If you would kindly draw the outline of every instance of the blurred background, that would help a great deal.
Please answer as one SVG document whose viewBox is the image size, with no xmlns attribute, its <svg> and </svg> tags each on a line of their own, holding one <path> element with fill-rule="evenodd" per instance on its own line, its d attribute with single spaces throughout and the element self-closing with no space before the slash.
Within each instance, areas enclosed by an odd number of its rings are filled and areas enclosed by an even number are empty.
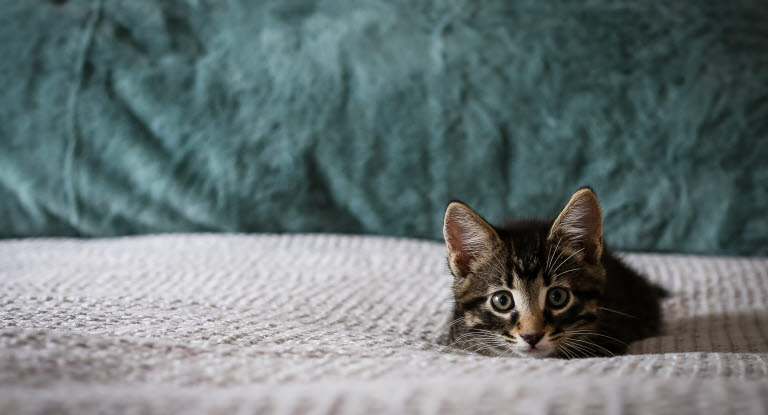
<svg viewBox="0 0 768 415">
<path fill-rule="evenodd" d="M 507 1 L 369 0 L 346 1 L 154 0 L 0 1 L 0 226 L 0 237 L 76 236 L 95 237 L 173 232 L 336 232 L 440 239 L 444 208 L 451 199 L 463 200 L 492 222 L 525 217 L 554 217 L 580 185 L 593 185 L 604 208 L 606 242 L 618 249 L 716 254 L 767 255 L 768 243 L 768 1 Z"/>
</svg>

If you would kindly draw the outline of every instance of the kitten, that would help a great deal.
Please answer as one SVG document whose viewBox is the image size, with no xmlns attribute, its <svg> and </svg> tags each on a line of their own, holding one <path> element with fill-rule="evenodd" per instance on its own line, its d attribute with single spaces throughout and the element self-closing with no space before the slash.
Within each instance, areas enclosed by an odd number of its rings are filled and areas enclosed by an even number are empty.
<svg viewBox="0 0 768 415">
<path fill-rule="evenodd" d="M 661 322 L 660 300 L 665 294 L 663 289 L 650 283 L 608 251 L 603 242 L 601 209 L 595 194 L 588 186 L 576 192 L 554 222 L 533 220 L 514 222 L 502 228 L 493 227 L 462 202 L 453 202 L 447 207 L 443 230 L 448 252 L 449 267 L 454 277 L 453 289 L 455 304 L 447 340 L 450 344 L 472 351 L 493 356 L 552 357 L 567 358 L 616 355 L 625 353 L 629 343 L 659 333 Z"/>
</svg>

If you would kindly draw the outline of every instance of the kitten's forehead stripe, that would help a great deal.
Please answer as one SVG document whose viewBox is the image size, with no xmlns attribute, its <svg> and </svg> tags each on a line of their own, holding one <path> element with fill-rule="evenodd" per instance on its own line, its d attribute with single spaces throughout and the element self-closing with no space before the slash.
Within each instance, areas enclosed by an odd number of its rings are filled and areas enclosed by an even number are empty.
<svg viewBox="0 0 768 415">
<path fill-rule="evenodd" d="M 514 268 L 515 268 L 514 264 L 513 255 L 509 254 L 507 257 L 507 263 L 506 276 L 505 274 L 507 286 L 511 289 L 515 288 L 514 279 L 514 272 L 515 274 Z"/>
<path fill-rule="evenodd" d="M 539 293 L 543 288 L 540 280 L 536 279 L 525 279 L 524 282 L 524 289 L 523 289 L 525 300 L 528 304 L 528 308 L 532 311 L 538 312 L 541 308 L 539 302 Z"/>
<path fill-rule="evenodd" d="M 463 302 L 462 305 L 463 310 L 470 310 L 476 308 L 477 308 L 486 302 L 487 298 L 486 296 L 480 296 L 469 299 Z"/>
</svg>

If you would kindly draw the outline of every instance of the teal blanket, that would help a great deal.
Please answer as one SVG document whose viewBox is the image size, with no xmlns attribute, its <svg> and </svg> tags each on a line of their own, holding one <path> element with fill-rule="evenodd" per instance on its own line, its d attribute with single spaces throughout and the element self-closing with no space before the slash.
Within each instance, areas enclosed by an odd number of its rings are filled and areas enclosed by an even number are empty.
<svg viewBox="0 0 768 415">
<path fill-rule="evenodd" d="M 506 218 L 554 216 L 580 185 L 593 185 L 604 207 L 606 239 L 614 248 L 704 253 L 768 255 L 768 1 L 671 1 L 345 0 L 32 1 L 0 0 L 0 237 L 57 236 L 105 236 L 165 232 L 340 232 L 440 238 L 443 210 L 450 199 L 462 199 L 494 223 Z"/>
</svg>

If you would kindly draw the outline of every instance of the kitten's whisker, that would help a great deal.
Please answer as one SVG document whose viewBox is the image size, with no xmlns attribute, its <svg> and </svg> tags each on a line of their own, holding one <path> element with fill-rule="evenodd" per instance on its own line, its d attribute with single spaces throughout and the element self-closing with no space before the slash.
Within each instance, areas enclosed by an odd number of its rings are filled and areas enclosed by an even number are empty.
<svg viewBox="0 0 768 415">
<path fill-rule="evenodd" d="M 481 349 L 487 347 L 487 345 L 481 342 L 476 343 L 478 344 L 474 344 L 469 347 L 472 347 L 467 349 L 472 353 L 476 353 Z"/>
<path fill-rule="evenodd" d="M 571 333 L 583 335 L 591 335 L 605 337 L 620 343 L 626 346 L 627 344 L 624 342 L 620 340 L 610 336 L 599 333 L 588 331 L 570 331 L 567 333 Z"/>
<path fill-rule="evenodd" d="M 574 341 L 579 343 L 597 347 L 601 349 L 610 354 L 610 355 L 615 357 L 615 354 L 609 350 L 601 346 L 594 342 L 585 339 L 579 340 L 581 339 L 570 338 L 569 341 Z"/>
<path fill-rule="evenodd" d="M 462 342 L 461 348 L 470 352 L 471 353 L 476 353 L 476 351 L 487 346 L 487 343 L 481 339 L 472 338 Z M 469 345 L 465 344 L 469 342 Z"/>
<path fill-rule="evenodd" d="M 479 346 L 472 350 L 473 353 L 478 353 L 481 351 L 489 350 L 490 351 L 494 351 L 497 347 L 498 349 L 498 345 L 495 344 L 490 342 L 484 342 L 486 343 L 481 343 Z"/>
<path fill-rule="evenodd" d="M 556 273 L 562 265 L 566 263 L 570 258 L 584 250 L 584 248 L 580 248 L 580 249 L 572 253 L 569 257 L 565 259 L 561 262 L 559 264 L 554 270 L 553 273 Z"/>
<path fill-rule="evenodd" d="M 625 313 L 615 310 L 604 307 L 596 307 L 599 309 L 606 311 L 615 313 L 620 315 L 625 316 L 630 318 L 639 319 L 638 317 Z"/>
<path fill-rule="evenodd" d="M 481 335 L 483 336 L 473 336 L 465 340 L 465 342 L 476 341 L 482 341 L 487 342 L 493 340 L 494 340 L 491 336 L 485 335 Z"/>
<path fill-rule="evenodd" d="M 559 248 L 559 245 L 562 240 L 562 237 L 559 238 L 561 239 L 559 239 L 552 256 L 553 256 L 554 260 L 553 260 L 551 265 L 554 265 L 560 258 L 562 254 L 562 252 L 559 253 L 557 257 L 558 258 L 554 258 L 554 254 L 557 253 L 557 249 Z"/>
<path fill-rule="evenodd" d="M 482 354 L 481 352 L 487 351 L 491 352 L 495 352 L 498 348 L 488 344 L 481 347 L 472 351 L 473 353 Z M 498 353 L 497 356 L 498 358 Z"/>
<path fill-rule="evenodd" d="M 564 241 L 562 236 L 557 240 L 557 244 L 554 251 L 552 251 L 552 258 L 554 259 L 557 252 L 557 248 L 561 247 L 560 246 L 560 242 Z M 547 261 L 549 264 L 550 265 L 554 264 L 559 258 L 560 260 L 560 255 L 558 255 L 556 260 L 549 262 L 551 261 Z M 547 267 L 547 270 L 551 269 L 548 265 Z M 562 255 L 562 251 L 560 254 Z"/>
<path fill-rule="evenodd" d="M 573 343 L 573 338 L 567 340 L 563 340 L 571 347 L 577 350 L 578 350 L 586 356 L 591 357 L 596 357 L 595 352 L 586 346 L 587 345 L 577 343 Z"/>
<path fill-rule="evenodd" d="M 576 356 L 569 345 L 561 341 L 560 346 L 560 347 L 565 355 L 567 356 L 567 359 L 571 359 L 579 357 L 577 356 Z"/>
<path fill-rule="evenodd" d="M 438 329 L 437 329 L 435 333 L 440 333 L 463 321 L 466 320 L 466 315 L 465 317 L 461 317 L 443 325 L 443 326 Z"/>
<path fill-rule="evenodd" d="M 449 347 L 456 345 L 460 342 L 462 342 L 456 347 L 463 348 L 465 344 L 469 341 L 473 340 L 472 335 L 473 334 L 467 333 L 462 335 L 455 339 L 454 340 L 454 341 L 449 344 Z"/>
<path fill-rule="evenodd" d="M 504 355 L 501 357 L 507 357 L 508 353 L 510 355 L 513 355 L 515 352 L 514 348 L 507 346 Z"/>
<path fill-rule="evenodd" d="M 588 352 L 580 348 L 578 348 L 574 345 L 569 345 L 571 352 L 574 353 L 575 357 L 577 358 L 581 358 L 592 357 L 590 356 L 589 356 Z"/>
<path fill-rule="evenodd" d="M 469 341 L 471 341 L 475 339 L 474 333 L 465 333 L 454 340 L 449 346 L 452 346 L 460 342 L 462 343 L 458 347 L 462 347 Z"/>
<path fill-rule="evenodd" d="M 575 354 L 573 346 L 568 342 L 566 341 L 562 341 L 561 340 L 560 345 L 563 349 L 563 351 L 568 353 L 568 358 L 571 359 L 578 357 Z"/>
<path fill-rule="evenodd" d="M 457 337 L 449 346 L 452 346 L 457 343 L 465 339 L 459 347 L 463 347 L 464 344 L 469 341 L 484 339 L 488 339 L 490 338 L 495 339 L 496 337 L 495 333 L 487 330 L 477 329 L 473 329 Z"/>
<path fill-rule="evenodd" d="M 463 350 L 470 352 L 473 350 L 481 350 L 479 349 L 489 343 L 498 343 L 499 341 L 498 336 L 494 333 L 488 330 L 478 329 L 470 329 L 469 331 L 459 336 L 451 342 L 448 346 L 451 347 L 455 346 Z M 466 343 L 470 343 L 469 347 Z"/>
<path fill-rule="evenodd" d="M 582 268 L 574 268 L 557 274 L 553 277 L 552 276 L 552 281 L 556 281 L 556 280 L 559 276 L 570 272 L 582 270 Z"/>
<path fill-rule="evenodd" d="M 572 354 L 573 358 L 578 358 L 583 357 L 584 352 L 577 349 L 573 347 L 574 346 L 569 344 L 568 347 L 569 353 Z"/>
<path fill-rule="evenodd" d="M 478 329 L 474 329 L 466 333 L 465 333 L 457 338 L 452 344 L 452 345 L 461 341 L 459 347 L 472 353 L 482 354 L 486 351 L 495 353 L 497 357 L 501 355 L 500 348 L 502 352 L 510 348 L 507 344 L 498 334 L 488 330 Z"/>
<path fill-rule="evenodd" d="M 508 343 L 504 342 L 498 346 L 503 350 L 503 353 L 499 356 L 502 357 L 506 357 L 507 353 L 508 354 L 511 349 L 511 348 Z"/>
<path fill-rule="evenodd" d="M 564 348 L 562 344 L 558 344 L 555 348 L 555 355 L 560 357 L 563 358 L 567 358 L 567 356 L 565 354 Z"/>
<path fill-rule="evenodd" d="M 615 357 L 615 354 L 611 351 L 600 345 L 594 342 L 587 339 L 579 339 L 571 338 L 570 341 L 574 341 L 579 343 L 582 344 L 596 347 L 602 350 L 613 357 Z"/>
<path fill-rule="evenodd" d="M 547 258 L 546 267 L 545 265 L 544 273 L 547 273 L 550 268 L 552 258 L 554 257 L 554 253 L 557 252 L 557 247 L 559 247 L 559 244 L 562 239 L 562 237 L 561 237 L 558 242 L 557 246 L 553 252 L 551 244 L 550 244 L 548 253 Z"/>
<path fill-rule="evenodd" d="M 467 316 L 465 316 L 456 319 L 444 325 L 435 332 L 435 334 L 438 334 L 465 320 L 466 320 Z"/>
</svg>

